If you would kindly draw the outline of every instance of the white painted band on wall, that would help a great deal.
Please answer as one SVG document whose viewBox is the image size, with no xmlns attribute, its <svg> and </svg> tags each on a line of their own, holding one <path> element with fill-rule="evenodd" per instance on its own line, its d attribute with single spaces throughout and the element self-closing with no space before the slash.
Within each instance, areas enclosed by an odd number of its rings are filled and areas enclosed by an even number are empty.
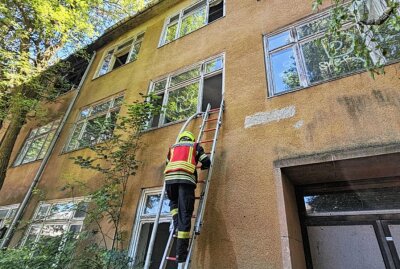
<svg viewBox="0 0 400 269">
<path fill-rule="evenodd" d="M 272 122 L 279 122 L 280 120 L 290 118 L 294 116 L 296 112 L 296 110 L 295 106 L 290 106 L 283 108 L 265 112 L 259 112 L 245 118 L 245 122 L 244 124 L 245 128 L 248 128 L 256 125 L 265 124 Z"/>
</svg>

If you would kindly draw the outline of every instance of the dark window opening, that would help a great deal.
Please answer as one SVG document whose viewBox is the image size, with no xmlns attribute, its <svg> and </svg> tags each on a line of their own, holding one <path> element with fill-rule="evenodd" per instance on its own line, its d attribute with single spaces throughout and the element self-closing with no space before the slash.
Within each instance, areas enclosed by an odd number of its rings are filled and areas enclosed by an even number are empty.
<svg viewBox="0 0 400 269">
<path fill-rule="evenodd" d="M 129 52 L 126 52 L 126 53 L 116 57 L 116 59 L 114 65 L 112 69 L 113 70 L 123 65 L 127 62 L 127 57 L 128 59 Z"/>
<path fill-rule="evenodd" d="M 169 235 L 169 230 L 170 222 L 166 223 L 160 223 L 158 226 L 156 238 L 152 255 L 150 269 L 158 269 L 160 265 L 168 239 Z M 144 223 L 141 228 L 140 236 L 134 268 L 136 268 L 135 266 L 140 266 L 144 265 L 145 260 L 150 240 L 153 227 L 153 223 Z M 176 269 L 176 263 L 172 261 L 168 261 L 166 268 L 169 269 Z M 175 240 L 170 253 L 170 256 L 174 257 L 176 255 L 175 248 L 176 250 Z"/>
<path fill-rule="evenodd" d="M 211 109 L 215 108 L 219 108 L 222 100 L 222 74 L 220 74 L 207 78 L 204 79 L 203 95 L 202 104 L 202 111 L 205 111 L 209 102 L 211 105 Z"/>
<path fill-rule="evenodd" d="M 218 3 L 210 3 L 209 12 L 208 23 L 210 23 L 222 17 L 223 17 L 223 2 L 222 0 Z"/>
</svg>

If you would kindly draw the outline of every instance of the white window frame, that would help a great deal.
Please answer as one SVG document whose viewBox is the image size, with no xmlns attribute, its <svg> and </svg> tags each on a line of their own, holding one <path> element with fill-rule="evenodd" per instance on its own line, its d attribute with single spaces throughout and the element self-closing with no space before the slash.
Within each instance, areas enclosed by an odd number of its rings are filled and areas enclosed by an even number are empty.
<svg viewBox="0 0 400 269">
<path fill-rule="evenodd" d="M 328 10 L 319 14 L 311 16 L 296 23 L 268 34 L 265 34 L 263 39 L 264 47 L 264 55 L 267 77 L 268 92 L 267 96 L 270 97 L 278 96 L 331 81 L 367 71 L 363 68 L 360 70 L 353 71 L 337 76 L 318 81 L 313 83 L 308 80 L 306 66 L 304 56 L 300 46 L 303 44 L 315 40 L 324 36 L 325 34 L 325 30 L 321 30 L 300 39 L 297 34 L 297 28 L 324 18 L 325 17 L 329 16 L 330 10 Z M 293 54 L 295 58 L 296 66 L 299 79 L 299 86 L 295 88 L 281 92 L 275 93 L 272 69 L 271 55 L 277 52 L 290 48 L 293 48 Z M 290 41 L 286 44 L 273 49 L 269 50 L 268 45 L 268 39 L 285 32 L 289 30 L 290 37 Z M 370 55 L 372 61 L 376 63 L 382 60 L 384 64 L 389 64 L 400 61 L 400 59 L 389 61 L 383 58 L 382 53 L 378 52 L 374 52 L 375 55 Z M 359 29 L 359 25 L 351 23 L 345 23 L 343 26 L 344 31 L 352 27 Z M 373 57 L 378 55 L 381 57 Z"/>
<path fill-rule="evenodd" d="M 15 167 L 24 164 L 30 163 L 39 160 L 43 159 L 48 149 L 49 148 L 45 149 L 46 142 L 50 142 L 47 144 L 50 145 L 51 141 L 54 137 L 49 141 L 48 140 L 51 133 L 55 134 L 57 129 L 59 126 L 61 120 L 59 119 L 58 119 L 41 126 L 31 130 L 28 135 L 19 151 L 17 156 L 15 159 L 13 166 Z M 42 145 L 40 150 L 34 160 L 24 162 L 27 153 L 31 147 L 32 146 L 32 142 L 41 137 L 45 137 L 45 139 Z M 44 133 L 38 134 L 37 133 L 39 130 L 48 125 L 50 125 L 50 129 Z M 41 151 L 45 150 L 43 157 L 39 157 L 43 152 Z"/>
<path fill-rule="evenodd" d="M 103 76 L 107 74 L 113 70 L 112 67 L 114 66 L 117 56 L 122 52 L 120 51 L 125 51 L 125 48 L 117 51 L 118 47 L 130 41 L 132 41 L 129 49 L 129 53 L 126 62 L 122 65 L 118 67 L 121 67 L 131 62 L 137 61 L 136 60 L 141 49 L 141 47 L 137 53 L 136 59 L 130 61 L 130 59 L 134 50 L 136 45 L 143 42 L 145 33 L 146 32 L 142 31 L 132 37 L 127 38 L 117 43 L 117 44 L 106 50 L 104 52 L 97 68 L 94 76 L 93 79 Z M 100 74 L 100 72 L 103 66 L 105 58 L 106 58 L 109 53 L 112 53 L 111 59 L 109 63 L 106 71 L 104 74 Z"/>
<path fill-rule="evenodd" d="M 156 187 L 158 188 L 154 188 L 142 189 L 142 191 L 136 212 L 136 216 L 134 226 L 133 226 L 128 255 L 133 259 L 131 264 L 133 265 L 135 263 L 136 255 L 140 237 L 140 235 L 143 224 L 151 223 L 155 222 L 156 215 L 149 215 L 143 214 L 144 210 L 146 207 L 147 197 L 154 195 L 161 195 L 162 188 Z M 172 223 L 172 217 L 170 213 L 166 214 L 161 214 L 160 216 L 159 223 Z"/>
<path fill-rule="evenodd" d="M 79 232 L 81 232 L 83 228 L 84 224 L 84 220 L 86 216 L 78 218 L 74 218 L 75 212 L 76 214 L 76 209 L 73 210 L 70 218 L 66 219 L 46 219 L 48 218 L 40 219 L 36 219 L 40 209 L 44 204 L 49 206 L 46 212 L 46 217 L 47 217 L 53 205 L 57 204 L 70 203 L 78 204 L 82 202 L 90 203 L 90 197 L 77 197 L 75 198 L 65 199 L 61 199 L 46 201 L 41 201 L 36 208 L 35 212 L 32 218 L 32 221 L 25 233 L 25 234 L 21 242 L 20 246 L 24 246 L 29 235 L 31 231 L 34 227 L 38 227 L 39 230 L 35 238 L 33 243 L 36 243 L 40 238 L 42 234 L 43 227 L 49 225 L 65 225 L 67 226 L 64 234 L 69 231 L 71 226 L 76 225 L 80 225 L 81 227 Z"/>
<path fill-rule="evenodd" d="M 199 0 L 201 1 L 197 1 L 189 6 L 184 8 L 178 12 L 177 12 L 170 16 L 166 19 L 164 24 L 160 40 L 158 46 L 159 47 L 163 46 L 191 33 L 191 32 L 185 34 L 185 35 L 180 36 L 180 30 L 183 19 L 193 14 L 194 11 L 198 11 L 196 9 L 184 15 L 185 11 L 200 3 L 204 1 L 205 3 L 206 13 L 204 25 L 193 31 L 192 32 L 193 32 L 204 27 L 208 25 L 209 12 L 210 3 L 217 1 L 218 0 Z M 177 24 L 177 28 L 174 39 L 168 42 L 165 41 L 166 37 L 167 29 L 170 24 L 170 20 L 175 16 L 179 16 L 178 19 Z M 223 1 L 223 15 L 221 18 L 226 17 L 225 16 L 226 9 L 225 4 L 225 0 L 221 0 Z M 212 23 L 215 21 L 211 22 Z"/>
<path fill-rule="evenodd" d="M 0 206 L 0 210 L 7 210 L 7 212 L 4 218 L 5 219 L 0 220 L 0 229 L 10 224 L 8 222 L 12 221 L 18 209 L 20 204 L 10 204 L 12 205 Z M 4 238 L 2 239 L 0 239 L 0 241 L 1 243 Z"/>
<path fill-rule="evenodd" d="M 192 84 L 198 81 L 199 83 L 199 91 L 198 95 L 197 108 L 196 112 L 200 113 L 202 109 L 202 104 L 204 85 L 204 80 L 217 75 L 222 74 L 222 98 L 224 98 L 225 80 L 225 53 L 223 53 L 213 56 L 197 63 L 183 68 L 164 76 L 163 76 L 151 81 L 150 83 L 148 92 L 158 95 L 164 93 L 162 105 L 164 108 L 168 102 L 169 93 L 181 88 Z M 190 70 L 200 65 L 200 76 L 184 81 L 173 86 L 170 86 L 171 82 L 171 78 L 175 76 Z M 164 123 L 165 117 L 165 110 L 160 115 L 158 125 L 154 127 L 151 127 L 153 118 L 149 121 L 147 130 L 155 129 L 173 124 L 184 121 L 185 119 L 167 123 Z M 219 58 L 223 59 L 222 60 L 222 68 L 212 72 L 208 73 L 205 72 L 205 68 L 206 64 Z M 160 91 L 154 91 L 155 84 L 166 79 L 166 85 L 164 90 Z"/>
<path fill-rule="evenodd" d="M 73 147 L 75 148 L 70 149 L 69 146 L 73 137 L 75 130 L 80 123 L 84 123 L 77 138 L 78 141 L 81 140 L 86 130 L 87 125 L 89 120 L 90 120 L 106 115 L 106 119 L 110 118 L 112 112 L 116 111 L 121 109 L 121 104 L 114 106 L 115 100 L 121 97 L 124 98 L 124 93 L 120 93 L 109 98 L 105 99 L 84 107 L 80 110 L 68 139 L 64 147 L 63 152 L 69 152 L 85 148 L 86 146 L 80 147 L 78 142 L 78 144 Z M 108 102 L 110 102 L 108 109 L 102 112 L 92 115 L 93 108 L 98 105 Z M 81 112 L 87 110 L 88 110 L 88 114 L 85 118 L 81 118 Z M 95 144 L 102 142 L 103 141 L 100 136 Z"/>
</svg>

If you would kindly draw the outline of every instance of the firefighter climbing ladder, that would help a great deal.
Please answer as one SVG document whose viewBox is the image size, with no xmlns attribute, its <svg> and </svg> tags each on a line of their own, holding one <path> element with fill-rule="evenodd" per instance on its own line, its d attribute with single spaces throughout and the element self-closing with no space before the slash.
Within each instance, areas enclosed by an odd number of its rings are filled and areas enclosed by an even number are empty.
<svg viewBox="0 0 400 269">
<path fill-rule="evenodd" d="M 206 112 L 202 113 L 203 118 L 197 141 L 202 144 L 208 143 L 212 143 L 211 150 L 209 153 L 211 164 L 207 174 L 206 179 L 198 182 L 203 185 L 200 196 L 195 198 L 199 200 L 195 217 L 194 226 L 189 244 L 188 255 L 185 263 L 178 263 L 178 269 L 186 269 L 190 268 L 191 260 L 195 245 L 196 240 L 201 231 L 206 204 L 213 168 L 217 140 L 220 128 L 222 124 L 222 118 L 224 106 L 224 99 L 221 102 L 220 108 L 212 109 L 209 103 L 207 107 Z M 157 230 L 161 213 L 162 206 L 165 195 L 165 182 L 164 182 L 159 205 L 150 240 L 145 262 L 144 269 L 149 269 L 150 267 L 152 254 L 156 237 Z M 168 257 L 171 251 L 174 240 L 174 229 L 170 229 L 170 233 L 161 263 L 159 269 L 165 269 L 168 260 L 175 261 L 176 257 Z M 180 133 L 184 131 L 188 125 L 190 121 L 197 117 L 200 114 L 196 113 L 188 119 L 182 128 Z M 213 139 L 205 140 L 201 140 L 205 132 L 214 132 Z M 207 129 L 206 128 L 209 122 L 216 122 L 215 127 Z M 208 117 L 213 113 L 218 113 L 218 117 L 211 119 Z"/>
</svg>

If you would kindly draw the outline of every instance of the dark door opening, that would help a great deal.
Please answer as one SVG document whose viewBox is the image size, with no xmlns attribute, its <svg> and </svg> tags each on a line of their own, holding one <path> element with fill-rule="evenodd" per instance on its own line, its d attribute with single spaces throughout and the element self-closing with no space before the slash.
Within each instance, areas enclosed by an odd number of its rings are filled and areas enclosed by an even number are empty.
<svg viewBox="0 0 400 269">
<path fill-rule="evenodd" d="M 306 256 L 307 268 L 322 269 L 363 269 L 400 268 L 399 254 L 400 250 L 400 187 L 396 180 L 390 181 L 386 187 L 384 180 L 380 180 L 378 185 L 376 180 L 368 180 L 361 183 L 353 182 L 342 182 L 327 184 L 314 184 L 296 188 L 303 239 Z"/>
</svg>

